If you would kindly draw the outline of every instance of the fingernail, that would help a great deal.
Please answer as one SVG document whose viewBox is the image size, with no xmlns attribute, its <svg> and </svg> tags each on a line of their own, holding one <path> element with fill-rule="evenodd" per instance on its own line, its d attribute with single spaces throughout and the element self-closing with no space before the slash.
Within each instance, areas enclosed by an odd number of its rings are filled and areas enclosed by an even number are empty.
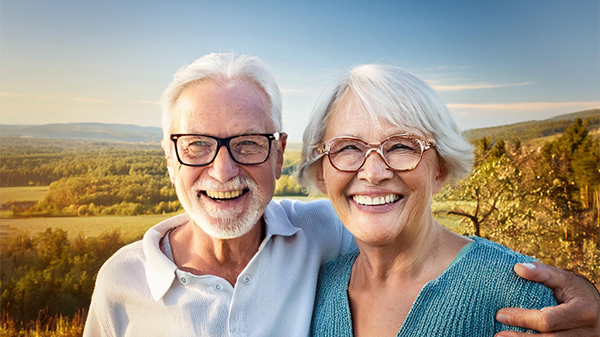
<svg viewBox="0 0 600 337">
<path fill-rule="evenodd" d="M 496 316 L 496 320 L 502 323 L 504 323 L 510 325 L 510 316 L 504 314 L 498 313 Z"/>
<path fill-rule="evenodd" d="M 522 265 L 528 269 L 534 269 L 537 267 L 534 264 L 530 263 L 522 263 Z"/>
</svg>

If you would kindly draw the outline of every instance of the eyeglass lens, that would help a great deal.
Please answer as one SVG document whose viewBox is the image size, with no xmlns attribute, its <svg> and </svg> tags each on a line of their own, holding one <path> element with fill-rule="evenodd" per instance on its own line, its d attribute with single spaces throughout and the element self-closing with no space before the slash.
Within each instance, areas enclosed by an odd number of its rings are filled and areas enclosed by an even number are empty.
<svg viewBox="0 0 600 337">
<path fill-rule="evenodd" d="M 218 141 L 212 138 L 203 136 L 180 136 L 177 141 L 178 153 L 182 162 L 187 165 L 205 165 L 210 163 L 216 156 L 218 149 Z M 258 135 L 247 135 L 233 138 L 226 144 L 233 159 L 242 164 L 256 164 L 264 162 L 267 158 L 269 154 L 270 142 L 266 136 Z"/>
<path fill-rule="evenodd" d="M 399 170 L 409 170 L 414 168 L 420 161 L 423 151 L 420 143 L 416 139 L 401 137 L 394 137 L 384 142 L 381 146 L 381 152 L 386 162 L 392 169 Z M 337 139 L 332 142 L 329 152 L 329 157 L 333 165 L 340 170 L 349 171 L 354 171 L 359 169 L 363 164 L 366 159 L 366 155 L 373 146 L 356 139 Z"/>
</svg>

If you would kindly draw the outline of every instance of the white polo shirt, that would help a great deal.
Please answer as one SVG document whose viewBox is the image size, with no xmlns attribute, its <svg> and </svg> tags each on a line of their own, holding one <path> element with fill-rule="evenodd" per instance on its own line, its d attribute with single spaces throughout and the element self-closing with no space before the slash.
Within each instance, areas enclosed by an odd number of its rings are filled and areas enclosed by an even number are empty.
<svg viewBox="0 0 600 337">
<path fill-rule="evenodd" d="M 190 219 L 185 213 L 166 220 L 149 229 L 142 240 L 123 247 L 104 264 L 99 272 L 83 336 L 307 336 L 309 332 L 318 274 L 321 265 L 356 247 L 351 234 L 345 230 L 328 201 L 317 201 L 306 203 L 282 199 L 280 202 L 271 201 L 265 210 L 266 236 L 258 251 L 238 277 L 235 288 L 222 278 L 211 275 L 198 276 L 180 270 L 160 249 L 160 241 L 170 229 L 184 224 Z"/>
</svg>

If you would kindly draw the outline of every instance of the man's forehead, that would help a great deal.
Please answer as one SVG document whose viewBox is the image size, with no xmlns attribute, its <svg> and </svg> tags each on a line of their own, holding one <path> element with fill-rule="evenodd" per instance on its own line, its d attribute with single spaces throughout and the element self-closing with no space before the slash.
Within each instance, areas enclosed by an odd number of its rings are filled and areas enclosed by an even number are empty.
<svg viewBox="0 0 600 337">
<path fill-rule="evenodd" d="M 175 108 L 174 122 L 173 126 L 180 129 L 173 132 L 200 132 L 205 129 L 209 129 L 213 131 L 229 133 L 233 132 L 256 133 L 275 132 L 270 114 L 270 105 L 266 93 L 256 84 L 247 80 L 231 80 L 225 81 L 207 80 L 189 86 L 183 90 L 177 101 Z"/>
</svg>

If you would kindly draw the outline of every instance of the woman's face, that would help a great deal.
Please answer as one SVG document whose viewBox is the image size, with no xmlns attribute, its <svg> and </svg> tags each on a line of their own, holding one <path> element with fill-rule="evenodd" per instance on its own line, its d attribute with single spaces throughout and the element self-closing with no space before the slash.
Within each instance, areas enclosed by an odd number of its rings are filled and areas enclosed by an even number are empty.
<svg viewBox="0 0 600 337">
<path fill-rule="evenodd" d="M 376 152 L 371 152 L 364 164 L 357 172 L 342 172 L 333 167 L 327 158 L 323 158 L 317 174 L 319 189 L 328 195 L 340 219 L 357 240 L 376 245 L 383 245 L 397 240 L 401 233 L 408 234 L 419 230 L 419 225 L 432 219 L 430 203 L 432 195 L 439 191 L 445 178 L 445 171 L 439 161 L 435 150 L 431 149 L 424 152 L 421 161 L 415 169 L 401 172 L 390 169 Z M 378 123 L 373 123 L 370 117 L 354 100 L 354 95 L 350 92 L 333 109 L 327 124 L 323 140 L 327 142 L 336 137 L 347 136 L 359 138 L 368 143 L 378 143 L 390 136 L 405 133 L 415 134 L 426 140 L 425 136 L 420 130 L 403 128 L 383 120 Z"/>
</svg>

